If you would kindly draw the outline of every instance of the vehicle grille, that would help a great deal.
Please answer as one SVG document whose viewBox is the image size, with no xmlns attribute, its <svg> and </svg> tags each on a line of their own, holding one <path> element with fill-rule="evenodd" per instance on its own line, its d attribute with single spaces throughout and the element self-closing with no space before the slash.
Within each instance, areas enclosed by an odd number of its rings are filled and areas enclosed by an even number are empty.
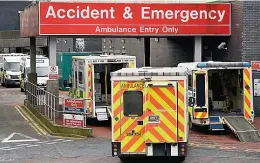
<svg viewBox="0 0 260 163">
<path fill-rule="evenodd" d="M 19 76 L 17 75 L 10 75 L 11 79 L 19 79 Z"/>
</svg>

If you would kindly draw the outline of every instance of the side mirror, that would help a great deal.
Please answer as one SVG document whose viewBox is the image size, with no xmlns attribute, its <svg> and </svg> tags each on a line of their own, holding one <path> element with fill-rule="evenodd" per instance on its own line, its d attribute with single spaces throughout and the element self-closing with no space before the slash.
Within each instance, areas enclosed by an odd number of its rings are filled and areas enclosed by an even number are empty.
<svg viewBox="0 0 260 163">
<path fill-rule="evenodd" d="M 23 74 L 21 74 L 21 78 L 25 78 L 25 75 Z"/>
<path fill-rule="evenodd" d="M 195 103 L 195 98 L 193 97 L 189 97 L 188 103 L 190 107 L 193 107 Z"/>
<path fill-rule="evenodd" d="M 1 68 L 0 70 L 2 73 L 3 69 L 3 68 Z"/>
</svg>

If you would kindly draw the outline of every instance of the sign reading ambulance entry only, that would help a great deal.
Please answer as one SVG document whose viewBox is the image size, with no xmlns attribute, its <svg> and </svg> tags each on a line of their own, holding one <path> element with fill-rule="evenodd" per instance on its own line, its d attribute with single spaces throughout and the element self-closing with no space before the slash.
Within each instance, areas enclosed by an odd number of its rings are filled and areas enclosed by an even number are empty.
<svg viewBox="0 0 260 163">
<path fill-rule="evenodd" d="M 48 77 L 49 80 L 57 80 L 59 78 L 58 71 L 58 66 L 49 66 L 49 70 Z"/>
</svg>

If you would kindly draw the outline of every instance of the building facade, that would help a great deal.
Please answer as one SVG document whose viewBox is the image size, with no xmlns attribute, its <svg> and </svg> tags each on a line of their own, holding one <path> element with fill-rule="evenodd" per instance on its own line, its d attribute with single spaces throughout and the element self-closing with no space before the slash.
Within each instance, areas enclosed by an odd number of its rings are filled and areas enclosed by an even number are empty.
<svg viewBox="0 0 260 163">
<path fill-rule="evenodd" d="M 29 38 L 20 38 L 20 20 L 19 11 L 25 10 L 23 9 L 28 6 L 33 2 L 27 1 L 1 1 L 0 4 L 0 53 L 30 53 L 30 42 Z M 73 42 L 73 38 L 57 38 L 57 51 L 61 52 L 76 51 L 73 49 L 75 42 Z M 102 38 L 85 38 L 85 45 L 84 52 L 91 51 L 102 51 Z M 37 50 L 37 54 L 42 54 L 46 55 L 48 52 L 48 42 L 47 38 L 37 38 L 36 40 Z"/>
</svg>

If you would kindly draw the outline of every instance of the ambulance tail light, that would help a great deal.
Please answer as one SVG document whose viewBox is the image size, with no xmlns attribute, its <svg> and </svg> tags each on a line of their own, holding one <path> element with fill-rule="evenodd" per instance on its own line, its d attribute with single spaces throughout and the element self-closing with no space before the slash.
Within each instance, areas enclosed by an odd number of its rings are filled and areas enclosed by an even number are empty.
<svg viewBox="0 0 260 163">
<path fill-rule="evenodd" d="M 120 142 L 112 142 L 112 156 L 114 157 L 115 156 L 119 156 L 120 154 L 120 150 L 121 146 L 120 148 Z"/>
<path fill-rule="evenodd" d="M 179 145 L 179 156 L 186 156 L 187 147 L 187 143 L 185 142 L 181 143 L 179 143 L 178 147 Z"/>
</svg>

